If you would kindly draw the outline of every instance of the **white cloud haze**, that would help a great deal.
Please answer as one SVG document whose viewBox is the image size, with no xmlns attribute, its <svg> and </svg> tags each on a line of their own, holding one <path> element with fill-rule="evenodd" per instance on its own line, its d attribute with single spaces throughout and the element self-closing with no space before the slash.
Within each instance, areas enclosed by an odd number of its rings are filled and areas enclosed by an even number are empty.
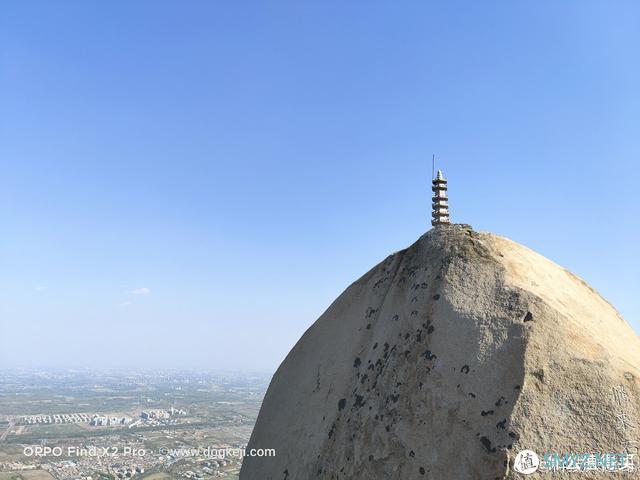
<svg viewBox="0 0 640 480">
<path fill-rule="evenodd" d="M 142 288 L 137 288 L 131 291 L 131 294 L 139 296 L 149 295 L 151 293 L 151 289 L 150 289 L 146 287 L 140 287 Z"/>
</svg>

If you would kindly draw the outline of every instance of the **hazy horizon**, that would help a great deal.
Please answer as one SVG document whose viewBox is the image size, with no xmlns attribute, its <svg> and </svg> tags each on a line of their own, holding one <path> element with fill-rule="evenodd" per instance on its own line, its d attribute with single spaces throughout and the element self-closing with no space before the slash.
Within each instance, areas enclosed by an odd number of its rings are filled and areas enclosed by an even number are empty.
<svg viewBox="0 0 640 480">
<path fill-rule="evenodd" d="M 566 267 L 594 287 L 640 332 L 637 240 L 639 236 L 640 123 L 639 5 L 635 3 L 553 2 L 480 4 L 472 2 L 395 5 L 338 2 L 259 4 L 136 2 L 5 2 L 0 12 L 0 368 L 22 366 L 202 369 L 273 372 L 303 333 L 348 285 L 390 254 L 411 244 L 429 228 L 431 154 L 449 179 L 452 220 L 509 237 Z"/>
</svg>

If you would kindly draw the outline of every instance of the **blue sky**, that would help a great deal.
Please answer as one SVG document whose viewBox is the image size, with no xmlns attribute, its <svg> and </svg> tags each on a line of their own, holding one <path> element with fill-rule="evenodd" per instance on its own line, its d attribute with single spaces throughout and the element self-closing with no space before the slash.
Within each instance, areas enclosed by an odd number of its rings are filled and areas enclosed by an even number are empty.
<svg viewBox="0 0 640 480">
<path fill-rule="evenodd" d="M 227 2 L 127 1 L 3 2 L 0 8 L 0 365 L 189 367 L 273 371 L 303 332 L 342 290 L 386 255 L 411 243 L 429 227 L 431 153 L 435 152 L 449 179 L 453 220 L 501 234 L 525 244 L 580 275 L 604 295 L 640 331 L 638 281 L 640 110 L 640 4 L 634 1 L 601 2 L 577 1 L 501 2 Z"/>
</svg>

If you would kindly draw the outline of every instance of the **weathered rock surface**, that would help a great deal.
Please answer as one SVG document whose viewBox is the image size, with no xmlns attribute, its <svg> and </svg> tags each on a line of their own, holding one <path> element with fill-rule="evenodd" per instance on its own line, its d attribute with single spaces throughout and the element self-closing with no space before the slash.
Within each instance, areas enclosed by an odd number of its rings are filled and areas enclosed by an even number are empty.
<svg viewBox="0 0 640 480">
<path fill-rule="evenodd" d="M 408 249 L 394 253 L 349 287 L 305 333 L 276 372 L 266 395 L 248 448 L 275 448 L 275 458 L 245 457 L 241 480 L 356 479 L 483 479 L 524 478 L 513 470 L 513 459 L 519 450 L 570 452 L 638 452 L 640 437 L 640 339 L 614 308 L 578 277 L 522 245 L 492 234 L 478 233 L 463 224 L 433 228 Z M 609 478 L 606 473 L 579 473 L 580 478 Z M 575 473 L 560 473 L 554 478 L 577 478 Z"/>
</svg>

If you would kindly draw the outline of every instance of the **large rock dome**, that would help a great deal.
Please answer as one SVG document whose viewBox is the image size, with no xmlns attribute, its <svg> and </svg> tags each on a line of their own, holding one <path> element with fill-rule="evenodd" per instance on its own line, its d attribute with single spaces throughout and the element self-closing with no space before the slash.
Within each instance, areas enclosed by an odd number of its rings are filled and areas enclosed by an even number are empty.
<svg viewBox="0 0 640 480">
<path fill-rule="evenodd" d="M 476 232 L 466 225 L 443 225 L 430 230 L 409 248 L 393 254 L 352 284 L 302 336 L 275 374 L 267 392 L 248 448 L 275 448 L 276 457 L 245 457 L 240 480 L 354 479 L 485 479 L 522 478 L 513 470 L 516 453 L 526 448 L 538 452 L 638 452 L 640 428 L 640 339 L 617 311 L 581 279 L 530 249 L 497 235 Z M 582 473 L 579 478 L 602 478 L 603 472 Z M 576 478 L 574 473 L 560 473 L 557 478 Z"/>
</svg>

